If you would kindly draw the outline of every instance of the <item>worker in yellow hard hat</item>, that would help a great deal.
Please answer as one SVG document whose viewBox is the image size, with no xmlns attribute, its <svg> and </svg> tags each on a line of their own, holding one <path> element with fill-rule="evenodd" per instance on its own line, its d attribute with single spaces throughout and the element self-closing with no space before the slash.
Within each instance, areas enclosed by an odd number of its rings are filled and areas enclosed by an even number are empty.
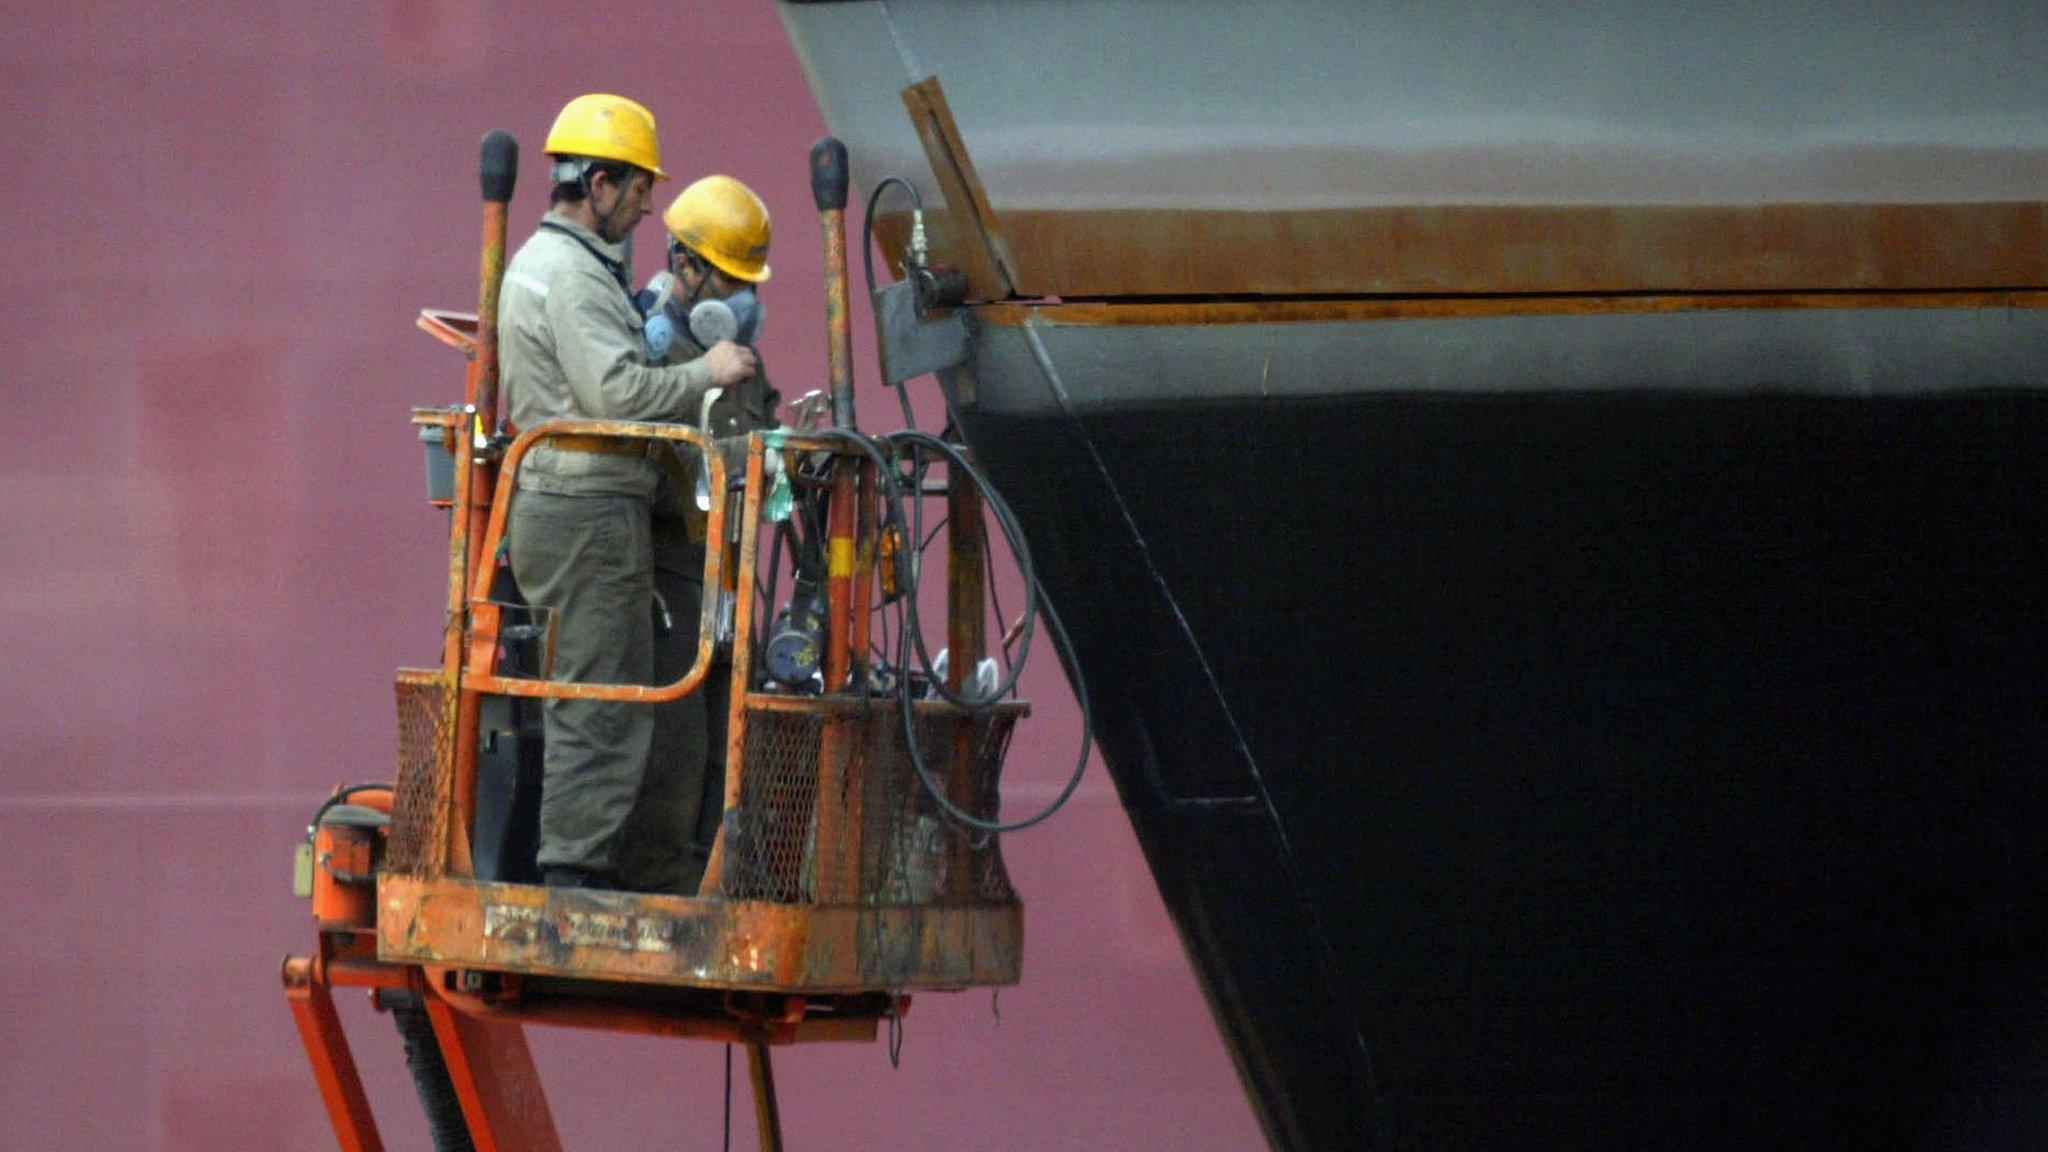
<svg viewBox="0 0 2048 1152">
<path fill-rule="evenodd" d="M 693 254 L 733 282 L 749 285 L 763 283 L 772 276 L 767 260 L 772 233 L 767 205 L 748 185 L 730 176 L 712 174 L 683 189 L 662 216 L 673 246 Z"/>
<path fill-rule="evenodd" d="M 646 319 L 645 330 L 651 356 L 688 360 L 722 335 L 750 348 L 756 344 L 766 314 L 755 288 L 772 276 L 767 260 L 772 234 L 768 207 L 752 189 L 732 176 L 714 175 L 697 180 L 682 191 L 662 215 L 668 235 L 668 269 L 637 296 Z M 729 389 L 712 411 L 712 423 L 704 429 L 716 436 L 739 434 L 772 424 L 777 397 L 758 373 L 740 388 Z M 703 305 L 714 300 L 722 307 L 707 310 Z"/>
<path fill-rule="evenodd" d="M 668 234 L 668 267 L 639 294 L 649 352 L 660 362 L 686 362 L 701 356 L 722 337 L 752 347 L 766 315 L 754 289 L 771 275 L 767 260 L 771 234 L 768 209 L 757 194 L 732 176 L 704 177 L 685 188 L 662 215 Z M 692 894 L 719 830 L 725 770 L 725 725 L 731 669 L 729 648 L 719 644 L 700 692 L 687 699 L 701 701 L 702 715 L 686 707 L 668 708 L 657 714 L 653 758 L 637 819 L 652 825 L 686 825 L 692 830 L 679 858 L 675 845 L 651 837 L 628 835 L 620 864 L 628 876 L 652 878 Z M 669 457 L 666 481 L 653 500 L 655 588 L 670 619 L 656 628 L 656 681 L 673 681 L 690 668 L 698 648 L 697 623 L 702 602 L 704 512 L 711 494 L 699 490 L 700 471 Z M 747 432 L 774 426 L 781 397 L 758 367 L 749 378 L 724 388 L 691 420 L 728 445 Z"/>
<path fill-rule="evenodd" d="M 757 373 L 754 351 L 733 339 L 713 340 L 687 357 L 650 356 L 632 291 L 626 239 L 651 208 L 651 184 L 664 178 L 654 116 L 645 107 L 618 95 L 578 96 L 560 111 L 543 147 L 551 162 L 551 210 L 507 265 L 499 299 L 499 366 L 507 413 L 519 429 L 561 419 L 696 422 L 713 390 L 736 388 Z M 511 569 L 520 594 L 554 619 L 553 678 L 584 683 L 652 683 L 657 630 L 686 612 L 656 597 L 654 500 L 669 471 L 646 441 L 564 436 L 535 446 L 520 468 L 506 535 Z M 537 864 L 547 884 L 577 887 L 656 889 L 680 884 L 677 862 L 640 867 L 628 841 L 682 846 L 689 830 L 673 826 L 680 809 L 643 797 L 659 705 L 553 698 L 542 705 L 545 743 Z M 704 702 L 693 695 L 675 705 L 701 714 Z"/>
</svg>

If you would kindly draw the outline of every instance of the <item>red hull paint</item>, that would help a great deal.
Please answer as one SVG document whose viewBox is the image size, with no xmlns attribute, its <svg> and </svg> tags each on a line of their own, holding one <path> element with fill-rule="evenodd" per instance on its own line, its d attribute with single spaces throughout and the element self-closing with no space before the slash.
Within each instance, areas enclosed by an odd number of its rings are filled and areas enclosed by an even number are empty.
<svg viewBox="0 0 2048 1152">
<path fill-rule="evenodd" d="M 556 106 L 577 91 L 622 90 L 656 110 L 671 172 L 728 171 L 761 189 L 778 222 L 767 358 L 785 394 L 823 385 L 825 362 L 819 244 L 803 158 L 823 124 L 769 4 L 707 2 L 661 22 L 659 10 L 395 2 L 156 9 L 85 3 L 14 5 L 0 52 L 18 216 L 0 246 L 0 423 L 10 442 L 0 466 L 0 692 L 0 867 L 11 924 L 0 936 L 0 1149 L 262 1150 L 320 1148 L 332 1141 L 277 983 L 277 960 L 312 941 L 306 906 L 289 895 L 289 848 L 314 804 L 336 782 L 390 778 L 395 751 L 391 670 L 435 658 L 442 598 L 442 515 L 426 507 L 408 406 L 456 399 L 460 364 L 410 325 L 418 307 L 473 308 L 477 236 L 476 141 L 493 126 L 521 137 L 526 175 L 512 211 L 515 244 L 542 213 L 535 150 Z M 795 1148 L 1257 1148 L 1260 1138 L 1106 778 L 1096 769 L 1069 814 L 1007 848 L 1028 911 L 1024 985 L 1003 995 L 999 1027 L 984 995 L 920 997 L 898 1072 L 879 1046 L 794 1051 L 777 1064 L 787 1132 Z M 723 1053 L 711 1046 L 544 1030 L 533 1048 L 572 1148 L 715 1147 Z M 1022 805 L 1045 798 L 1063 776 L 1076 725 L 1064 682 L 1048 657 L 1026 684 L 1042 708 L 1011 756 L 1012 793 Z M 341 1002 L 391 1147 L 419 1147 L 424 1137 L 390 1026 L 349 994 Z M 875 386 L 862 314 L 855 360 L 871 422 L 895 409 Z M 660 250 L 657 221 L 638 235 L 643 262 Z M 742 1075 L 735 1139 L 752 1140 Z"/>
</svg>

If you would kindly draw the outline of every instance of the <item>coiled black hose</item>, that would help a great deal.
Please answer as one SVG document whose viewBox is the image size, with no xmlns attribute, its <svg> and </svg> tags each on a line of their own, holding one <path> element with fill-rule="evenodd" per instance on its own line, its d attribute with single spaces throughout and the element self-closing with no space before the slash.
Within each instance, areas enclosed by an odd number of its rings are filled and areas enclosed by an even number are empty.
<svg viewBox="0 0 2048 1152">
<path fill-rule="evenodd" d="M 1026 589 L 1027 603 L 1015 659 L 1001 682 L 985 693 L 954 692 L 935 671 L 923 634 L 918 609 L 918 566 L 913 564 L 903 578 L 897 649 L 900 664 L 897 691 L 909 758 L 923 788 L 948 820 L 986 836 L 1021 830 L 1043 822 L 1064 806 L 1080 785 L 1092 747 L 1092 714 L 1084 675 L 1058 612 L 1045 596 L 1021 528 L 1012 509 L 958 445 L 913 427 L 874 438 L 846 428 L 820 430 L 817 436 L 856 449 L 873 462 L 885 488 L 885 517 L 900 530 L 905 523 L 903 479 L 891 459 L 898 452 L 935 454 L 946 459 L 952 483 L 972 482 L 996 521 L 1018 565 Z M 1082 740 L 1076 763 L 1062 790 L 1042 809 L 1028 817 L 1008 822 L 983 819 L 950 802 L 924 759 L 916 734 L 913 682 L 907 664 L 914 651 L 925 680 L 942 699 L 969 712 L 985 712 L 1012 693 L 1028 657 L 1037 614 L 1043 611 L 1053 643 L 1071 674 L 1082 715 Z"/>
</svg>

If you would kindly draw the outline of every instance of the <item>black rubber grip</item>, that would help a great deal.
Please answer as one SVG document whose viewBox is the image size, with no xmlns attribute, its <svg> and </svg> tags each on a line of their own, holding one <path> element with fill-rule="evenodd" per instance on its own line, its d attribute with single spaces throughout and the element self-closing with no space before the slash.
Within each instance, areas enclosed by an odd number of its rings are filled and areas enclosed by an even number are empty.
<svg viewBox="0 0 2048 1152">
<path fill-rule="evenodd" d="M 844 210 L 847 202 L 849 182 L 849 166 L 847 150 L 838 138 L 827 136 L 816 142 L 810 152 L 811 181 L 816 207 L 821 210 Z"/>
<path fill-rule="evenodd" d="M 480 169 L 482 197 L 486 202 L 507 203 L 511 200 L 516 180 L 518 147 L 515 138 L 505 130 L 493 130 L 484 136 L 481 145 Z"/>
</svg>

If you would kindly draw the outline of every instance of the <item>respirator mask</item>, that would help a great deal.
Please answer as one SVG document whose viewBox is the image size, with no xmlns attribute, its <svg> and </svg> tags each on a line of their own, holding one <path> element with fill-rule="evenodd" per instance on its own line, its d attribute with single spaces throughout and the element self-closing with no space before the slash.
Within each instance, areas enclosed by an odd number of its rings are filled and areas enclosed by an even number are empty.
<svg viewBox="0 0 2048 1152">
<path fill-rule="evenodd" d="M 653 278 L 638 298 L 645 318 L 644 333 L 650 358 L 659 359 L 667 355 L 680 328 L 686 328 L 699 347 L 707 349 L 721 340 L 729 340 L 751 347 L 758 338 L 765 321 L 765 308 L 752 287 L 746 287 L 723 299 L 699 299 L 703 286 L 687 301 L 678 296 L 679 280 L 666 270 Z M 696 260 L 695 256 L 685 253 L 676 258 Z M 705 270 L 704 283 L 710 278 Z"/>
</svg>

